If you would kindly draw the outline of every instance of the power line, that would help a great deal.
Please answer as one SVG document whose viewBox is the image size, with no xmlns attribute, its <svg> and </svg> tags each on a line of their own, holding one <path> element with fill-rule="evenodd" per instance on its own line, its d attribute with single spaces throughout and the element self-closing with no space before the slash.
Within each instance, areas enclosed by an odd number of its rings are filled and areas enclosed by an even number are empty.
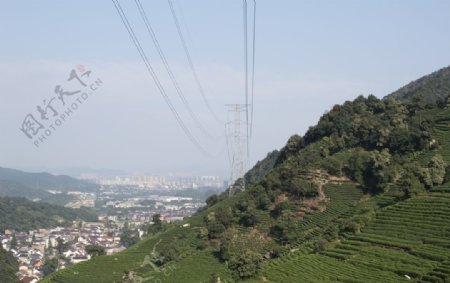
<svg viewBox="0 0 450 283">
<path fill-rule="evenodd" d="M 181 118 L 173 105 L 159 80 L 159 79 L 151 65 L 139 41 L 134 32 L 132 27 L 127 18 L 118 0 L 112 0 L 113 3 L 122 21 L 136 48 L 148 71 L 155 83 L 164 100 L 170 109 L 175 118 L 185 134 L 192 143 L 200 152 L 206 156 L 210 156 L 209 154 L 198 142 L 187 127 Z"/>
<path fill-rule="evenodd" d="M 172 71 L 163 51 L 160 45 L 157 37 L 145 11 L 140 1 L 141 0 L 135 0 L 135 3 L 146 26 L 148 32 L 151 37 L 154 44 L 156 48 L 160 58 L 163 62 L 165 68 L 175 88 L 177 93 L 187 110 L 189 114 L 194 121 L 197 126 L 206 136 L 211 137 L 211 136 L 201 123 L 198 118 L 193 111 L 183 93 L 178 82 L 175 77 Z"/>
<path fill-rule="evenodd" d="M 256 0 L 253 0 L 253 20 L 252 43 L 252 54 L 251 85 L 251 100 L 249 104 L 249 59 L 248 32 L 249 28 L 248 21 L 248 0 L 243 0 L 243 19 L 244 41 L 244 70 L 245 92 L 245 102 L 247 106 L 246 113 L 247 135 L 247 157 L 249 160 L 250 152 L 250 141 L 252 136 L 253 130 L 253 119 L 254 97 L 255 66 L 256 36 Z M 249 117 L 249 110 L 250 112 L 250 120 Z"/>
<path fill-rule="evenodd" d="M 204 89 L 201 83 L 195 67 L 192 59 L 190 53 L 189 49 L 186 42 L 175 10 L 173 5 L 172 0 L 168 0 L 168 1 L 173 18 L 184 50 L 188 60 L 189 65 L 195 79 L 197 86 L 205 104 L 207 107 L 209 111 L 217 121 L 221 123 L 220 119 L 217 116 L 211 106 L 205 94 Z"/>
<path fill-rule="evenodd" d="M 247 8 L 247 0 L 243 0 L 243 20 L 244 42 L 244 73 L 245 103 L 246 107 L 245 111 L 246 119 L 246 132 L 247 154 L 247 159 L 249 156 L 249 118 L 248 107 L 249 103 L 248 98 L 248 94 L 249 90 L 248 85 L 248 24 L 247 13 L 248 15 Z"/>
<path fill-rule="evenodd" d="M 251 101 L 250 128 L 250 137 L 252 136 L 253 130 L 253 114 L 254 108 L 253 110 L 254 104 L 254 89 L 255 73 L 255 69 L 256 39 L 256 0 L 253 0 L 254 4 L 253 19 L 253 38 L 252 59 L 252 69 L 251 90 Z"/>
</svg>

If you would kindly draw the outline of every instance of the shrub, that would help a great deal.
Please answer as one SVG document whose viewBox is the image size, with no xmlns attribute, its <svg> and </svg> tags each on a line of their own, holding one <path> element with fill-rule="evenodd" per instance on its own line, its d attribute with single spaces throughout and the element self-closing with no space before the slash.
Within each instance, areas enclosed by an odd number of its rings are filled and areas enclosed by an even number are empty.
<svg viewBox="0 0 450 283">
<path fill-rule="evenodd" d="M 102 255 L 106 255 L 105 248 L 101 246 L 97 245 L 87 245 L 85 248 L 86 252 L 92 257 L 100 256 Z"/>
<path fill-rule="evenodd" d="M 231 209 L 228 207 L 221 207 L 216 210 L 215 215 L 217 221 L 222 224 L 226 227 L 228 227 L 232 224 L 233 220 L 233 215 Z"/>
<path fill-rule="evenodd" d="M 199 240 L 196 244 L 196 249 L 198 250 L 202 250 L 206 249 L 207 245 L 205 241 L 201 240 Z"/>
<path fill-rule="evenodd" d="M 401 178 L 398 183 L 400 188 L 403 192 L 405 197 L 408 198 L 424 190 L 424 188 L 422 184 L 419 179 L 410 172 L 406 172 Z"/>
<path fill-rule="evenodd" d="M 213 195 L 209 197 L 206 200 L 207 207 L 210 207 L 214 205 L 219 201 L 219 197 L 217 195 Z"/>
<path fill-rule="evenodd" d="M 288 210 L 289 208 L 289 203 L 287 202 L 281 202 L 280 204 L 279 202 L 271 212 L 271 215 L 274 217 L 278 217 L 282 215 L 284 211 Z"/>
<path fill-rule="evenodd" d="M 447 166 L 445 170 L 446 171 L 445 174 L 444 179 L 444 183 L 446 183 L 450 182 L 450 166 Z"/>
<path fill-rule="evenodd" d="M 247 227 L 252 227 L 256 225 L 259 221 L 259 219 L 257 215 L 256 215 L 254 211 L 250 211 L 248 212 L 247 212 L 242 216 L 240 220 L 240 224 Z"/>
<path fill-rule="evenodd" d="M 361 226 L 356 220 L 357 219 L 350 219 L 346 221 L 341 225 L 341 230 L 344 232 L 350 232 L 355 234 L 360 232 Z"/>
<path fill-rule="evenodd" d="M 255 277 L 260 271 L 263 260 L 261 255 L 250 250 L 246 250 L 246 251 L 238 255 L 232 256 L 229 262 L 229 268 L 234 274 L 237 279 L 245 279 Z"/>
<path fill-rule="evenodd" d="M 446 173 L 446 164 L 441 155 L 435 155 L 430 161 L 428 165 L 429 170 L 432 184 L 434 185 L 438 185 L 443 184 Z"/>
<path fill-rule="evenodd" d="M 326 246 L 328 245 L 328 241 L 325 239 L 321 239 L 319 240 L 315 243 L 314 250 L 316 252 L 320 252 L 324 250 L 325 250 Z"/>
<path fill-rule="evenodd" d="M 179 249 L 179 247 L 174 243 L 171 243 L 163 245 L 160 248 L 160 254 L 163 259 L 163 263 L 177 259 L 180 256 L 181 252 Z"/>
<path fill-rule="evenodd" d="M 220 237 L 222 233 L 226 230 L 225 226 L 221 223 L 219 223 L 215 221 L 208 223 L 207 227 L 208 231 L 208 235 L 210 239 L 216 239 Z"/>
</svg>

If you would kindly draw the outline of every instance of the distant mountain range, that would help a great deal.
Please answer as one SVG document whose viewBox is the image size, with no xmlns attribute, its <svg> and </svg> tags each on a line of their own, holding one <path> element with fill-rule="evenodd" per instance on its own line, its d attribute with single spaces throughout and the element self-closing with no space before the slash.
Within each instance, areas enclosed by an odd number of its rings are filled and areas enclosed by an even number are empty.
<svg viewBox="0 0 450 283">
<path fill-rule="evenodd" d="M 55 195 L 48 192 L 50 190 L 65 193 L 72 191 L 92 192 L 99 188 L 98 185 L 85 181 L 62 175 L 54 175 L 47 173 L 30 173 L 8 168 L 0 167 L 0 196 L 23 197 L 30 199 L 38 198 L 51 203 L 62 204 L 61 199 L 69 199 L 66 194 Z"/>
<path fill-rule="evenodd" d="M 25 169 L 24 171 L 38 172 L 39 171 L 48 172 L 52 174 L 59 175 L 65 175 L 77 178 L 83 175 L 88 174 L 92 174 L 97 176 L 100 178 L 113 178 L 116 176 L 122 176 L 129 175 L 129 172 L 121 170 L 103 168 L 97 169 L 84 166 L 82 167 L 76 167 L 52 169 L 45 168 L 41 168 L 38 170 L 32 169 L 34 170 L 29 170 Z"/>
</svg>

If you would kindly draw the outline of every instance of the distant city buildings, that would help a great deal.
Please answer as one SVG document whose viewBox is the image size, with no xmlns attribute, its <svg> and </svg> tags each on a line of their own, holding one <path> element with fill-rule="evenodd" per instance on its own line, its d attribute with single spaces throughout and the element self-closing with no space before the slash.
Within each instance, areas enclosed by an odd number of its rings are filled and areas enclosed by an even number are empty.
<svg viewBox="0 0 450 283">
<path fill-rule="evenodd" d="M 149 176 L 143 175 L 121 176 L 117 176 L 113 178 L 104 178 L 98 177 L 94 174 L 83 174 L 79 177 L 101 185 L 112 186 L 114 185 L 119 186 L 137 186 L 143 188 L 150 188 L 159 189 L 163 188 L 170 189 L 180 189 L 208 187 L 217 188 L 222 188 L 223 184 L 224 184 L 220 177 L 216 176 L 172 176 L 168 177 L 164 176 Z"/>
</svg>

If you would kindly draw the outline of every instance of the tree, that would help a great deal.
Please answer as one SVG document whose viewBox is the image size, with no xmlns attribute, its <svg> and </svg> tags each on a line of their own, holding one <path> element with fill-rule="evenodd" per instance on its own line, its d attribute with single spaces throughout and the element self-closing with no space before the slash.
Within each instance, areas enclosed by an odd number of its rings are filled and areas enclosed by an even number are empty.
<svg viewBox="0 0 450 283">
<path fill-rule="evenodd" d="M 428 165 L 429 170 L 431 178 L 433 185 L 438 185 L 443 184 L 446 173 L 446 164 L 441 155 L 436 155 L 434 156 L 433 156 Z"/>
<path fill-rule="evenodd" d="M 47 248 L 49 255 L 53 255 L 53 248 L 52 241 L 50 240 L 48 240 L 48 250 Z"/>
<path fill-rule="evenodd" d="M 129 229 L 124 229 L 120 238 L 121 242 L 125 247 L 129 247 L 139 242 L 139 238 L 136 232 Z"/>
<path fill-rule="evenodd" d="M 294 196 L 301 197 L 314 197 L 318 195 L 318 187 L 312 182 L 310 182 L 298 177 L 294 177 L 291 181 L 289 190 Z"/>
<path fill-rule="evenodd" d="M 408 198 L 424 190 L 424 188 L 422 184 L 418 178 L 411 172 L 405 172 L 401 178 L 398 183 L 400 188 L 403 192 L 405 197 Z"/>
<path fill-rule="evenodd" d="M 289 159 L 291 157 L 296 155 L 305 145 L 305 143 L 302 137 L 298 135 L 294 135 L 289 138 L 289 139 L 286 145 L 281 151 L 277 161 L 276 160 L 275 164 L 280 164 L 285 161 Z"/>
<path fill-rule="evenodd" d="M 288 202 L 286 201 L 285 201 L 277 204 L 271 212 L 271 215 L 274 217 L 279 217 L 283 215 L 283 212 L 289 210 L 290 206 Z"/>
<path fill-rule="evenodd" d="M 88 245 L 85 247 L 85 251 L 92 257 L 100 256 L 102 255 L 106 255 L 105 248 L 101 246 L 97 245 Z"/>
<path fill-rule="evenodd" d="M 216 220 L 220 223 L 222 223 L 225 227 L 229 227 L 232 223 L 233 221 L 233 215 L 230 207 L 220 207 L 216 210 L 215 214 Z"/>
<path fill-rule="evenodd" d="M 260 221 L 257 215 L 255 210 L 251 210 L 244 213 L 242 217 L 240 219 L 240 224 L 247 227 L 252 227 L 254 226 Z"/>
<path fill-rule="evenodd" d="M 18 243 L 15 235 L 14 233 L 10 242 L 10 248 L 13 249 L 17 249 L 17 247 Z"/>
<path fill-rule="evenodd" d="M 232 256 L 230 260 L 228 265 L 230 269 L 234 274 L 237 279 L 245 279 L 255 277 L 260 271 L 263 260 L 262 256 L 259 254 L 247 249 L 246 251 L 237 255 Z"/>
<path fill-rule="evenodd" d="M 219 254 L 219 258 L 224 261 L 226 261 L 230 259 L 231 253 L 230 248 L 230 244 L 228 240 L 227 239 L 223 239 L 220 244 Z"/>
<path fill-rule="evenodd" d="M 444 178 L 444 183 L 446 183 L 450 182 L 450 166 L 446 166 L 446 172 Z"/>
<path fill-rule="evenodd" d="M 380 152 L 377 151 L 371 152 L 371 156 L 367 164 L 366 169 L 364 173 L 364 184 L 366 188 L 369 192 L 376 193 L 384 190 L 386 185 L 394 179 L 395 173 L 391 165 L 391 156 L 386 149 Z"/>
<path fill-rule="evenodd" d="M 219 197 L 217 195 L 213 195 L 209 197 L 206 200 L 207 207 L 210 207 L 217 203 L 219 201 Z"/>
<path fill-rule="evenodd" d="M 161 215 L 159 214 L 155 214 L 152 216 L 152 220 L 153 224 L 149 226 L 148 230 L 148 234 L 153 234 L 158 232 L 162 230 L 163 228 L 163 223 L 161 219 Z"/>
<path fill-rule="evenodd" d="M 68 246 L 68 244 L 63 242 L 65 241 L 61 238 L 59 237 L 56 239 L 57 243 L 56 249 L 60 255 L 65 251 L 67 250 Z"/>
<path fill-rule="evenodd" d="M 325 159 L 324 159 L 322 163 L 321 164 L 321 168 L 322 168 L 327 171 L 330 175 L 339 176 L 341 176 L 342 173 L 341 170 L 342 165 L 340 161 L 339 162 L 336 158 L 330 157 Z"/>
<path fill-rule="evenodd" d="M 173 242 L 160 246 L 160 255 L 162 258 L 163 263 L 167 263 L 168 262 L 176 259 L 180 256 L 181 252 L 177 244 Z"/>
<path fill-rule="evenodd" d="M 364 173 L 366 169 L 368 161 L 369 161 L 370 157 L 370 153 L 362 149 L 357 149 L 351 156 L 348 161 L 348 165 L 345 169 L 347 175 L 354 181 L 360 183 L 358 184 L 363 184 L 364 182 Z"/>
<path fill-rule="evenodd" d="M 219 238 L 222 233 L 226 230 L 225 226 L 221 223 L 215 222 L 217 221 L 212 221 L 207 224 L 208 234 L 209 238 L 211 239 L 215 239 Z"/>
<path fill-rule="evenodd" d="M 16 274 L 19 270 L 19 265 L 18 263 L 12 254 L 3 249 L 2 245 L 0 243 L 0 282 L 19 282 L 17 279 Z"/>
<path fill-rule="evenodd" d="M 264 192 L 256 197 L 256 207 L 259 209 L 264 211 L 268 209 L 271 203 L 270 199 L 267 194 L 267 193 Z"/>
<path fill-rule="evenodd" d="M 53 273 L 57 270 L 58 266 L 58 259 L 59 258 L 55 257 L 51 259 L 47 257 L 46 257 L 44 261 L 43 270 L 44 276 L 47 276 Z"/>
<path fill-rule="evenodd" d="M 325 239 L 321 239 L 319 240 L 315 243 L 314 250 L 316 252 L 320 252 L 324 250 L 325 250 L 326 246 L 328 245 L 328 241 Z"/>
</svg>

